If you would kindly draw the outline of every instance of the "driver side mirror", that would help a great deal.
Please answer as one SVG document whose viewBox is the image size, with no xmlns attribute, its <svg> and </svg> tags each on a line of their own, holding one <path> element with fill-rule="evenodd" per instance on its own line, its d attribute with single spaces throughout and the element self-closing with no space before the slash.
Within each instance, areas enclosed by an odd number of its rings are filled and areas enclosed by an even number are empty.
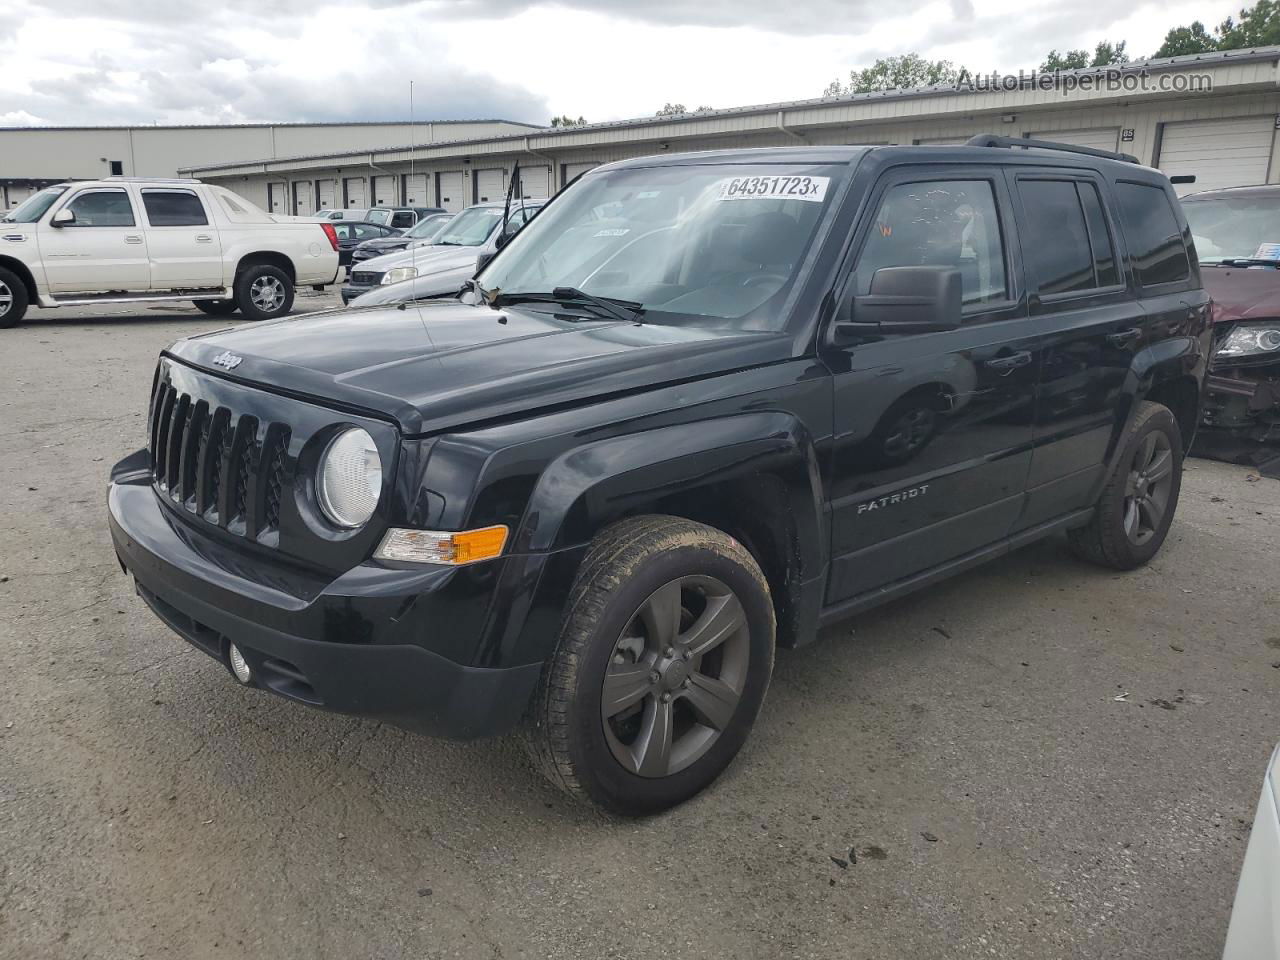
<svg viewBox="0 0 1280 960">
<path fill-rule="evenodd" d="M 75 224 L 76 220 L 74 212 L 66 207 L 56 212 L 51 219 L 51 226 L 56 227 L 62 227 Z"/>
<path fill-rule="evenodd" d="M 938 266 L 900 266 L 881 268 L 874 273 L 868 295 L 857 296 L 850 291 L 836 317 L 836 331 L 846 334 L 905 334 L 944 331 L 958 328 L 961 322 L 962 288 L 960 272 L 952 267 Z"/>
</svg>

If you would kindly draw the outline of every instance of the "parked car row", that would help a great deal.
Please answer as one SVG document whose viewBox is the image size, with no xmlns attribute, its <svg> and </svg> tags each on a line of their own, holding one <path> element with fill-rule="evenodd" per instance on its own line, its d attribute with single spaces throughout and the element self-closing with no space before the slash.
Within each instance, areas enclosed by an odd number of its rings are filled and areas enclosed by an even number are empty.
<svg viewBox="0 0 1280 960">
<path fill-rule="evenodd" d="M 413 226 L 424 217 L 447 212 L 441 207 L 384 207 L 380 206 L 371 208 L 323 208 L 312 215 L 321 219 L 369 222 L 402 230 Z"/>
</svg>

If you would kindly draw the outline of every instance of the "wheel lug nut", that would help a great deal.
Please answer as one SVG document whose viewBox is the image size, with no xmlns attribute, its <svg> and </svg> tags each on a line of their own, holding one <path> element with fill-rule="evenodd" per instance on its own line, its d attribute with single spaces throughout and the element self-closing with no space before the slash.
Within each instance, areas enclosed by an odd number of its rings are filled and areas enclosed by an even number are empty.
<svg viewBox="0 0 1280 960">
<path fill-rule="evenodd" d="M 681 685 L 685 688 L 689 688 L 691 685 L 691 679 L 686 677 Z"/>
<path fill-rule="evenodd" d="M 666 692 L 661 695 L 661 701 L 664 703 L 669 703 L 672 698 L 670 692 Z"/>
<path fill-rule="evenodd" d="M 691 652 L 686 648 L 681 655 L 683 659 L 687 661 L 687 660 L 691 659 Z"/>
<path fill-rule="evenodd" d="M 673 658 L 675 651 L 673 647 L 668 647 L 665 651 L 664 655 L 668 658 Z"/>
<path fill-rule="evenodd" d="M 660 675 L 657 671 L 653 671 L 650 675 L 650 679 L 652 683 L 657 683 L 660 679 Z"/>
</svg>

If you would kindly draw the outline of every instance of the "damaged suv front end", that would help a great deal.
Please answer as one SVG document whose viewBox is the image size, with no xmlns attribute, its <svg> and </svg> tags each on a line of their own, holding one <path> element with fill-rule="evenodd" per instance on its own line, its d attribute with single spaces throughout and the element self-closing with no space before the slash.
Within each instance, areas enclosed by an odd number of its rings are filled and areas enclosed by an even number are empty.
<svg viewBox="0 0 1280 960">
<path fill-rule="evenodd" d="M 1280 186 L 1234 188 L 1203 193 L 1182 200 L 1201 262 L 1204 286 L 1213 298 L 1214 352 L 1207 384 L 1207 394 L 1197 451 L 1217 458 L 1256 463 L 1280 459 Z"/>
</svg>

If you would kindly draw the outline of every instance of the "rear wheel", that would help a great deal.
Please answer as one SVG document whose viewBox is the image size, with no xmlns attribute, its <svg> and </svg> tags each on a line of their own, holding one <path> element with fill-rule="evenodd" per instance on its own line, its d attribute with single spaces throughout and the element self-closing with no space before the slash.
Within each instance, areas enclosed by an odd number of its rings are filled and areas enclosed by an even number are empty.
<svg viewBox="0 0 1280 960">
<path fill-rule="evenodd" d="M 604 531 L 593 543 L 572 589 L 557 649 L 547 666 L 528 720 L 530 747 L 545 772 L 558 786 L 618 814 L 637 815 L 658 812 L 688 799 L 716 779 L 743 745 L 762 703 L 772 671 L 775 623 L 766 581 L 754 559 L 736 540 L 713 528 L 674 517 L 654 516 L 626 520 Z"/>
<path fill-rule="evenodd" d="M 1183 457 L 1181 434 L 1174 415 L 1166 406 L 1145 400 L 1140 406 L 1122 442 L 1118 465 L 1099 499 L 1094 516 L 1087 526 L 1068 532 L 1069 541 L 1076 555 L 1090 562 L 1120 570 L 1132 569 L 1147 563 L 1159 550 L 1169 530 L 1179 498 Z"/>
<path fill-rule="evenodd" d="M 22 320 L 28 306 L 28 296 L 25 284 L 11 271 L 0 269 L 0 328 L 12 327 Z"/>
<path fill-rule="evenodd" d="M 214 316 L 225 316 L 234 313 L 238 307 L 234 299 L 221 299 L 219 300 L 194 300 L 195 307 L 205 313 Z"/>
<path fill-rule="evenodd" d="M 278 267 L 265 264 L 247 266 L 237 277 L 234 286 L 235 302 L 242 315 L 248 320 L 257 321 L 272 319 L 287 314 L 292 307 L 294 298 L 294 287 L 286 273 Z"/>
</svg>

